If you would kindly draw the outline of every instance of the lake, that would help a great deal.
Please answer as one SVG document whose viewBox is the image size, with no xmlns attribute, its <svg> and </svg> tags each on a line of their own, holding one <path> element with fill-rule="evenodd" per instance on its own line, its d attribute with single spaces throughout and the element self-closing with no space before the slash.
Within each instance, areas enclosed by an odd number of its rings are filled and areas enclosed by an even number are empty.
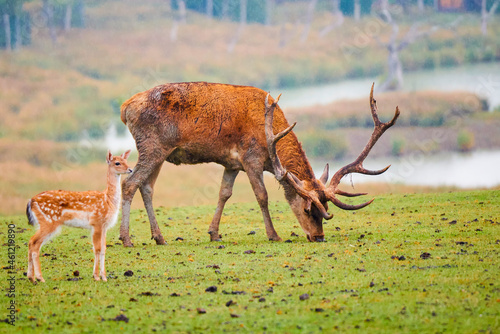
<svg viewBox="0 0 500 334">
<path fill-rule="evenodd" d="M 404 77 L 404 84 L 403 91 L 422 91 L 426 90 L 449 91 L 463 90 L 472 92 L 488 100 L 491 109 L 500 106 L 500 63 L 482 63 L 454 68 L 443 68 L 406 73 Z M 276 96 L 281 92 L 280 106 L 292 108 L 327 104 L 337 100 L 346 99 L 356 99 L 368 96 L 372 83 L 375 82 L 375 89 L 382 83 L 376 78 L 377 77 L 348 80 L 330 84 L 288 89 L 281 89 L 277 88 L 271 90 L 272 95 Z"/>
</svg>

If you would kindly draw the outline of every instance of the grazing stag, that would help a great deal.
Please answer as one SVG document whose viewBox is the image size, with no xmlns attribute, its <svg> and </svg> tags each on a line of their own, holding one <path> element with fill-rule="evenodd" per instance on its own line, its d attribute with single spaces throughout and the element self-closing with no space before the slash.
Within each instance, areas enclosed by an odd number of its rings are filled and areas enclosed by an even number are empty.
<svg viewBox="0 0 500 334">
<path fill-rule="evenodd" d="M 107 159 L 108 168 L 107 177 L 107 189 L 102 192 L 95 191 L 73 192 L 59 190 L 43 192 L 35 196 L 28 202 L 26 211 L 29 223 L 33 225 L 39 225 L 39 229 L 29 241 L 28 264 L 28 278 L 34 283 L 38 280 L 45 283 L 41 271 L 39 256 L 41 246 L 61 230 L 62 225 L 91 229 L 94 255 L 94 263 L 93 276 L 95 280 L 100 280 L 107 281 L 105 267 L 106 231 L 114 225 L 117 221 L 121 197 L 120 179 L 122 174 L 133 173 L 127 162 L 130 150 L 119 156 L 113 156 L 108 150 Z"/>
<path fill-rule="evenodd" d="M 350 173 L 376 175 L 385 172 L 389 167 L 376 171 L 367 170 L 363 166 L 363 162 L 373 146 L 383 133 L 394 124 L 399 114 L 398 107 L 392 120 L 386 124 L 379 121 L 372 85 L 370 96 L 371 111 L 375 126 L 369 142 L 356 160 L 337 171 L 328 185 L 328 164 L 320 178 L 316 179 L 312 168 L 296 136 L 277 103 L 262 90 L 252 87 L 198 82 L 161 85 L 135 95 L 121 106 L 121 119 L 128 127 L 135 140 L 139 155 L 139 160 L 133 172 L 122 185 L 123 201 L 120 238 L 125 246 L 133 246 L 129 236 L 130 205 L 136 190 L 140 189 L 150 222 L 152 235 L 158 245 L 165 243 L 156 220 L 152 202 L 153 188 L 161 167 L 165 160 L 177 165 L 215 162 L 225 167 L 217 207 L 208 232 L 212 241 L 220 241 L 219 224 L 225 203 L 230 198 L 235 178 L 241 170 L 246 172 L 263 215 L 267 236 L 271 240 L 281 240 L 273 226 L 268 208 L 268 197 L 263 180 L 263 171 L 274 173 L 284 190 L 285 196 L 309 241 L 324 241 L 322 220 L 334 217 L 328 211 L 328 201 L 345 210 L 355 210 L 368 206 L 372 201 L 357 205 L 344 204 L 335 195 L 354 196 L 365 195 L 347 193 L 338 188 L 341 178 Z"/>
</svg>

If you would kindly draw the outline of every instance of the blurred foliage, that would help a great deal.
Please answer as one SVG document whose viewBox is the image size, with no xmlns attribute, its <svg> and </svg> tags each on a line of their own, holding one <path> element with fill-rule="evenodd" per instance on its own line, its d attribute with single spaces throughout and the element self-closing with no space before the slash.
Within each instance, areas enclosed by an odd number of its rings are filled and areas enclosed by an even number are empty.
<svg viewBox="0 0 500 334">
<path fill-rule="evenodd" d="M 310 131 L 306 132 L 300 132 L 296 134 L 300 139 L 308 157 L 313 158 L 319 158 L 340 159 L 344 157 L 348 149 L 348 146 L 345 138 L 331 132 L 321 133 Z"/>
<path fill-rule="evenodd" d="M 457 144 L 459 151 L 466 152 L 470 151 L 474 148 L 475 140 L 474 133 L 471 132 L 465 129 L 458 131 L 457 140 Z"/>
</svg>

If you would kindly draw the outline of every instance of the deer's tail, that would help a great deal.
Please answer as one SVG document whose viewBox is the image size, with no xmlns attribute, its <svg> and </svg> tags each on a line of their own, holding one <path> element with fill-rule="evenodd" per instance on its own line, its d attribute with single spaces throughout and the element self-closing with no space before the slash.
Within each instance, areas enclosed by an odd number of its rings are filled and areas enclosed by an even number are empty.
<svg viewBox="0 0 500 334">
<path fill-rule="evenodd" d="M 28 219 L 28 223 L 33 226 L 39 225 L 38 224 L 38 220 L 35 215 L 34 215 L 32 210 L 31 207 L 32 200 L 30 199 L 27 204 L 26 210 L 26 214 Z"/>
</svg>

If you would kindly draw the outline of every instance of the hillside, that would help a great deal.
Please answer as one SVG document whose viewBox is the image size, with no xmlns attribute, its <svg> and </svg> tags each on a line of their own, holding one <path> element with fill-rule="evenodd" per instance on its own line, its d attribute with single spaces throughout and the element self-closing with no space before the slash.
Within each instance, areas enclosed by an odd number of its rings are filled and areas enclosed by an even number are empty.
<svg viewBox="0 0 500 334">
<path fill-rule="evenodd" d="M 386 51 L 378 45 L 373 29 L 380 32 L 380 40 L 388 40 L 391 28 L 376 16 L 364 16 L 360 23 L 347 18 L 341 27 L 324 36 L 320 35 L 321 30 L 333 20 L 332 14 L 324 10 L 316 12 L 307 41 L 301 42 L 301 34 L 305 27 L 303 16 L 306 3 L 284 4 L 275 8 L 271 25 L 246 24 L 233 51 L 228 53 L 228 46 L 238 29 L 238 23 L 211 20 L 198 13 L 188 12 L 186 23 L 178 26 L 175 41 L 171 36 L 175 23 L 175 15 L 165 1 L 158 0 L 142 2 L 128 1 L 91 2 L 87 10 L 87 27 L 68 31 L 58 30 L 56 45 L 52 43 L 46 28 L 37 25 L 33 32 L 33 44 L 12 53 L 0 52 L 0 116 L 3 121 L 0 125 L 0 136 L 4 139 L 46 139 L 56 141 L 77 141 L 85 130 L 92 139 L 102 136 L 112 122 L 124 130 L 117 116 L 121 102 L 135 93 L 164 82 L 187 81 L 213 81 L 257 86 L 262 88 L 299 86 L 369 75 L 383 75 L 386 65 Z M 460 65 L 467 62 L 492 61 L 500 58 L 500 43 L 496 37 L 500 32 L 500 22 L 493 20 L 490 24 L 488 37 L 480 36 L 479 17 L 473 14 L 464 14 L 460 25 L 454 29 L 446 29 L 447 25 L 456 20 L 457 14 L 437 14 L 430 12 L 423 16 L 414 15 L 401 17 L 401 37 L 415 20 L 422 23 L 422 28 L 438 23 L 444 27 L 430 37 L 421 39 L 401 52 L 401 58 L 406 70 Z M 29 2 L 29 10 L 35 15 L 41 11 L 41 1 Z"/>
</svg>

